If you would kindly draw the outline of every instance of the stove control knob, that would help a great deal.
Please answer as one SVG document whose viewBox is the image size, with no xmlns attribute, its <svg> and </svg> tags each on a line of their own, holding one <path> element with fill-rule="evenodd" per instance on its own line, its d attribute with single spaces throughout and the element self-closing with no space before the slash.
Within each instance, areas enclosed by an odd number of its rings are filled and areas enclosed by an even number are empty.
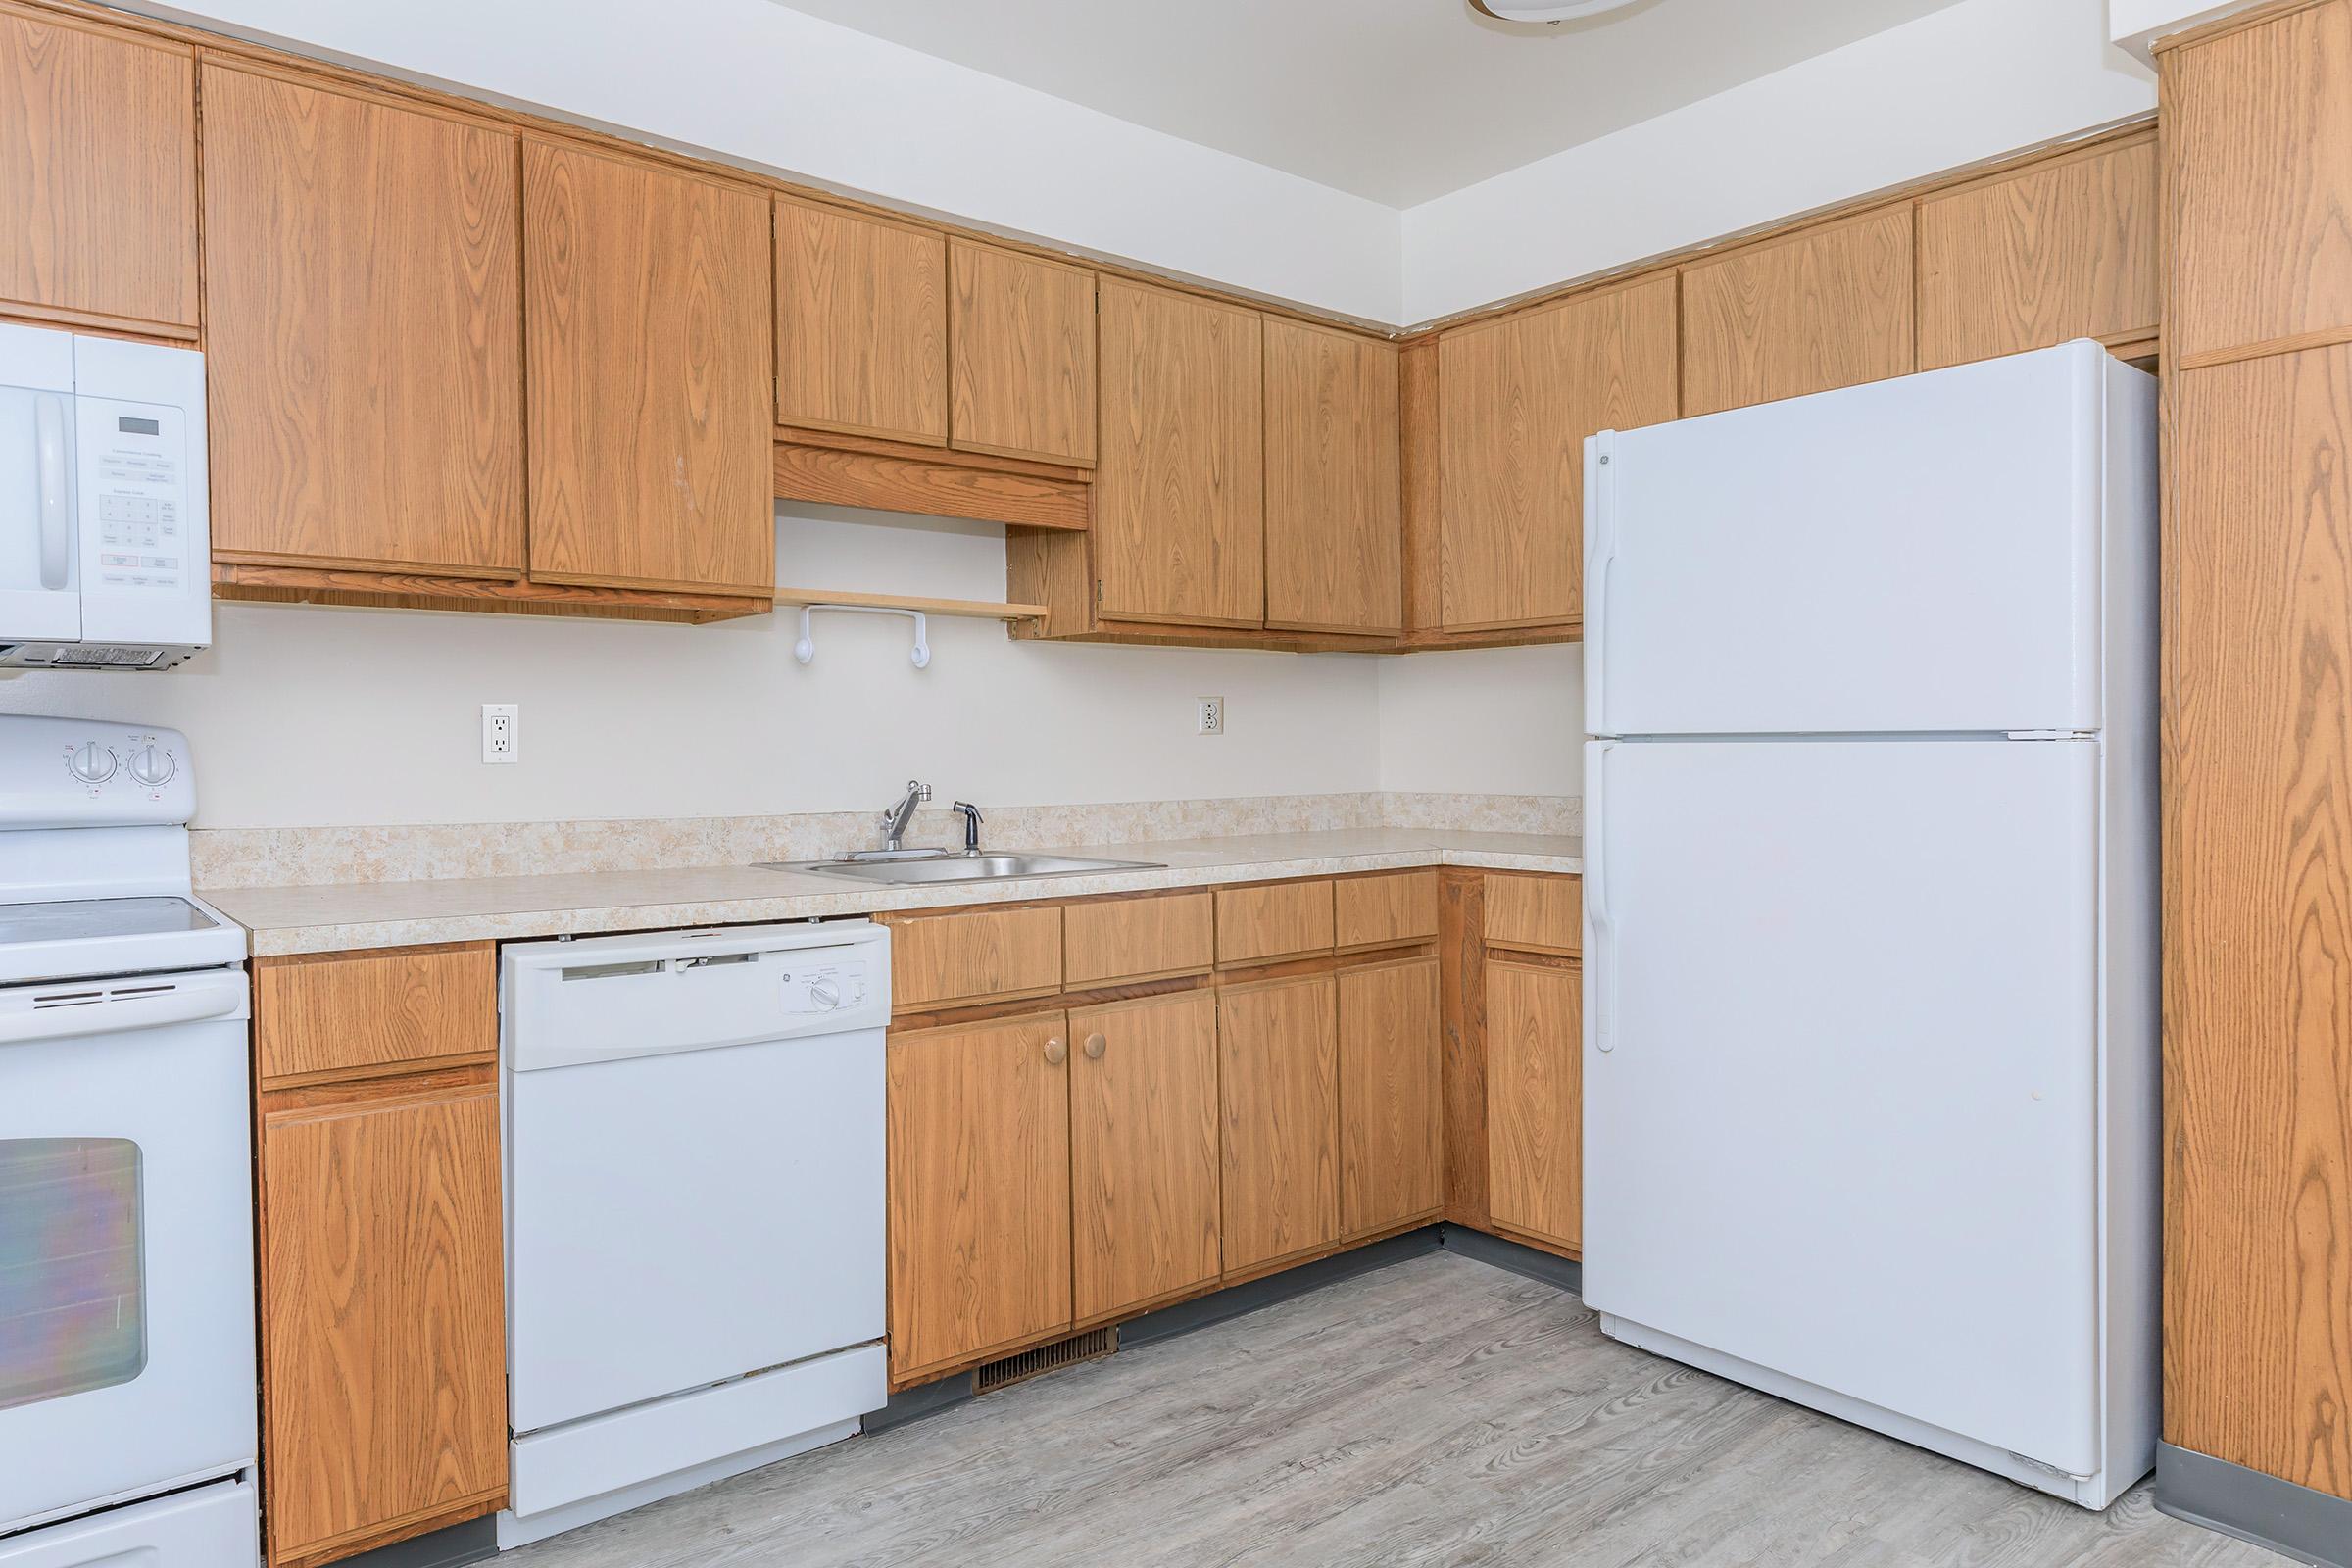
<svg viewBox="0 0 2352 1568">
<path fill-rule="evenodd" d="M 67 763 L 70 773 L 80 782 L 91 785 L 101 784 L 113 776 L 119 763 L 114 751 L 92 742 L 69 754 Z"/>
<path fill-rule="evenodd" d="M 176 761 L 171 753 L 150 743 L 132 754 L 126 765 L 131 778 L 141 786 L 155 788 L 166 784 L 175 775 Z"/>
<path fill-rule="evenodd" d="M 819 978 L 811 981 L 808 990 L 809 999 L 817 1007 L 829 1009 L 839 1006 L 841 999 L 840 987 L 833 979 Z"/>
</svg>

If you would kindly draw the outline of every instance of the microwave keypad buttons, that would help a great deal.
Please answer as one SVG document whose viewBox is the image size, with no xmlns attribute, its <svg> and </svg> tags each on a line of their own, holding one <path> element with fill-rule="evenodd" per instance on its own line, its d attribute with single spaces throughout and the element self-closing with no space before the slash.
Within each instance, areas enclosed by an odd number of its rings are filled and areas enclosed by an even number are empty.
<svg viewBox="0 0 2352 1568">
<path fill-rule="evenodd" d="M 101 453 L 97 472 L 102 487 L 97 498 L 100 581 L 109 588 L 177 594 L 182 589 L 184 562 L 178 492 L 180 466 L 176 460 L 159 452 L 124 446 Z"/>
</svg>

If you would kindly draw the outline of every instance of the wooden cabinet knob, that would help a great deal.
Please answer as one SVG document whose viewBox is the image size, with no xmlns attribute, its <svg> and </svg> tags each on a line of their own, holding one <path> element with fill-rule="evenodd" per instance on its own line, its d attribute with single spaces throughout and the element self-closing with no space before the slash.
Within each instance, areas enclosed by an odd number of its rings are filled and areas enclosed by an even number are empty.
<svg viewBox="0 0 2352 1568">
<path fill-rule="evenodd" d="M 1044 1055 L 1048 1064 L 1059 1067 L 1067 1058 L 1067 1049 L 1065 1043 L 1059 1036 L 1048 1038 L 1045 1045 Z"/>
<path fill-rule="evenodd" d="M 1106 1052 L 1106 1039 L 1100 1031 L 1089 1034 L 1084 1044 L 1084 1050 L 1088 1059 L 1101 1060 Z"/>
</svg>

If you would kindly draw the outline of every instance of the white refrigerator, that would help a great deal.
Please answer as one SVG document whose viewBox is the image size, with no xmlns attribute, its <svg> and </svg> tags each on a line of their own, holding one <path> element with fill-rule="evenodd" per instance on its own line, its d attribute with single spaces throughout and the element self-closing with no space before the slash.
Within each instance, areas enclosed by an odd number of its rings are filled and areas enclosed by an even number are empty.
<svg viewBox="0 0 2352 1568">
<path fill-rule="evenodd" d="M 2152 1467 L 2158 1411 L 2158 895 L 2155 380 L 2086 342 L 1590 440 L 1587 450 L 1585 1295 L 1611 1336 L 2093 1507 L 2103 1507 Z"/>
</svg>

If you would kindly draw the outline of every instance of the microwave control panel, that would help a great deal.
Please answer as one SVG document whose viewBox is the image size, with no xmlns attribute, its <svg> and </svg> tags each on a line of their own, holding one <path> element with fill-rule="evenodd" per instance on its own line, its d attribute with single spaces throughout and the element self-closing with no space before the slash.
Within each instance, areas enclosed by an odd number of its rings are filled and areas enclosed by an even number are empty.
<svg viewBox="0 0 2352 1568">
<path fill-rule="evenodd" d="M 80 414 L 82 510 L 93 534 L 97 585 L 112 593 L 177 596 L 185 592 L 191 574 L 209 564 L 191 557 L 183 421 L 178 409 L 111 399 L 83 399 Z"/>
</svg>

